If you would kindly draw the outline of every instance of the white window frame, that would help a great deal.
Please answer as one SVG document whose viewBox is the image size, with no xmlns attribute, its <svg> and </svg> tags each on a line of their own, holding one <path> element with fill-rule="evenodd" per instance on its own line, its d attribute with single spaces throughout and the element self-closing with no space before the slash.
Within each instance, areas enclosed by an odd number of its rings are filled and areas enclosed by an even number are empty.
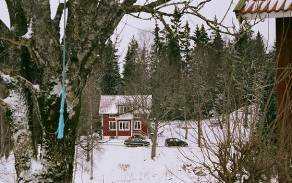
<svg viewBox="0 0 292 183">
<path fill-rule="evenodd" d="M 117 122 L 115 121 L 109 121 L 109 130 L 112 131 L 116 131 L 117 129 Z M 115 123 L 115 128 L 111 128 L 111 123 Z"/>
<path fill-rule="evenodd" d="M 130 107 L 126 105 L 120 105 L 118 109 L 119 113 L 121 114 L 126 113 L 130 111 Z"/>
<path fill-rule="evenodd" d="M 142 122 L 140 120 L 136 120 L 135 122 L 134 120 L 134 130 L 141 130 L 142 128 Z M 139 123 L 139 125 L 137 125 L 138 126 L 140 127 L 138 129 L 137 127 L 136 129 L 136 123 Z"/>
<path fill-rule="evenodd" d="M 119 121 L 119 131 L 130 131 L 130 121 Z M 127 127 L 127 128 L 124 127 L 128 126 Z M 122 129 L 121 127 L 122 124 Z M 126 125 L 127 124 L 129 125 Z"/>
</svg>

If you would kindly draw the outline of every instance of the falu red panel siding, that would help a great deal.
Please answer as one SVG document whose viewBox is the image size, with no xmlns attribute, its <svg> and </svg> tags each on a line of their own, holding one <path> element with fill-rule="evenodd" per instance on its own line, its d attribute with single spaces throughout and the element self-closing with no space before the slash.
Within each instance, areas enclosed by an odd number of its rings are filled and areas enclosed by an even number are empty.
<svg viewBox="0 0 292 183">
<path fill-rule="evenodd" d="M 292 159 L 291 151 L 292 151 L 291 143 L 292 135 L 291 130 L 292 132 L 292 72 L 291 68 L 292 64 L 292 16 L 287 18 L 280 18 L 276 19 L 276 30 L 277 52 L 277 72 L 276 81 L 277 88 L 276 92 L 277 98 L 277 133 L 278 135 L 277 140 L 277 144 L 278 148 L 281 153 L 281 158 L 279 158 L 281 165 L 285 165 L 289 166 L 287 162 Z M 279 174 L 280 182 L 287 182 L 284 174 Z M 280 169 L 280 173 L 286 172 L 285 166 Z"/>
<path fill-rule="evenodd" d="M 292 117 L 292 112 L 291 108 L 292 100 L 292 73 L 291 69 L 292 63 L 292 17 L 287 18 L 280 18 L 276 19 L 276 29 L 277 51 L 277 70 L 276 68 L 277 74 L 277 104 L 278 114 L 277 118 L 280 123 L 284 125 L 283 127 L 286 128 L 290 125 L 291 127 Z"/>
<path fill-rule="evenodd" d="M 116 119 L 112 118 L 109 118 L 109 115 L 105 115 L 101 116 L 103 117 L 103 135 L 106 136 L 116 136 L 116 131 L 110 131 L 109 128 L 109 121 L 113 121 Z"/>
<path fill-rule="evenodd" d="M 131 136 L 132 134 L 132 128 L 133 130 L 133 134 L 141 134 L 145 136 L 149 135 L 148 134 L 148 126 L 146 121 L 142 118 L 136 118 L 133 120 L 117 120 L 114 118 L 108 116 L 110 115 L 105 115 L 107 114 L 103 115 L 102 114 L 103 124 L 103 136 Z M 130 123 L 129 128 L 131 129 L 127 130 L 120 130 L 119 127 L 119 121 L 129 121 Z M 116 121 L 117 129 L 118 130 L 110 130 L 109 127 L 109 122 L 112 121 Z M 141 130 L 134 130 L 134 121 L 141 121 Z"/>
</svg>

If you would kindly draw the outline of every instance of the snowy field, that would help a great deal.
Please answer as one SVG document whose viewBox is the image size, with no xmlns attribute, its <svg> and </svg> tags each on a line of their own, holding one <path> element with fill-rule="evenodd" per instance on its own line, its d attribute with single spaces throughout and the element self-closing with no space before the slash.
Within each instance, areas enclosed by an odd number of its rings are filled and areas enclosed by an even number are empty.
<svg viewBox="0 0 292 183">
<path fill-rule="evenodd" d="M 182 182 L 189 183 L 196 182 L 201 183 L 216 182 L 199 163 L 207 163 L 203 156 L 202 152 L 197 144 L 197 131 L 195 122 L 189 122 L 188 134 L 189 140 L 185 140 L 190 145 L 187 147 L 165 147 L 164 144 L 165 139 L 171 137 L 176 137 L 184 140 L 185 129 L 184 128 L 184 122 L 174 121 L 166 124 L 159 129 L 158 145 L 157 150 L 157 156 L 154 161 L 150 158 L 151 150 L 151 146 L 147 147 L 127 147 L 123 144 L 123 140 L 114 139 L 104 143 L 99 143 L 94 149 L 93 179 L 90 181 L 90 162 L 86 162 L 86 153 L 79 147 L 77 151 L 77 159 L 75 164 L 74 179 L 74 183 L 178 183 Z M 13 156 L 11 155 L 8 160 L 0 159 L 0 183 L 11 183 L 15 182 L 15 173 Z M 204 136 L 208 136 L 208 140 L 216 142 L 216 138 L 220 138 L 221 134 L 219 127 L 215 119 L 209 119 L 202 122 Z M 235 123 L 242 121 L 241 112 L 231 113 L 231 121 Z M 241 134 L 249 134 L 248 130 L 239 125 L 239 130 Z"/>
<path fill-rule="evenodd" d="M 123 141 L 116 139 L 99 145 L 94 151 L 94 169 L 93 180 L 90 180 L 90 162 L 85 162 L 85 152 L 78 152 L 77 169 L 75 177 L 75 183 L 85 183 L 89 182 L 100 183 L 106 182 L 123 183 L 158 183 L 199 182 L 210 182 L 210 177 L 205 174 L 202 168 L 192 166 L 190 161 L 189 161 L 183 156 L 187 155 L 192 156 L 191 152 L 195 152 L 200 153 L 200 151 L 196 144 L 187 140 L 189 147 L 183 147 L 179 148 L 173 147 L 164 147 L 164 141 L 166 137 L 179 137 L 179 134 L 173 129 L 177 127 L 177 123 L 172 123 L 172 125 L 168 125 L 161 129 L 157 151 L 157 156 L 154 161 L 150 157 L 151 151 L 151 147 L 127 147 L 123 145 Z M 185 130 L 181 130 L 181 134 L 183 134 Z"/>
<path fill-rule="evenodd" d="M 86 153 L 79 147 L 77 151 L 77 168 L 74 174 L 74 182 L 77 183 L 174 183 L 185 182 L 189 183 L 194 182 L 211 182 L 209 176 L 199 167 L 195 167 L 183 156 L 186 154 L 190 154 L 190 152 L 201 152 L 194 142 L 186 140 L 190 146 L 181 148 L 171 147 L 164 147 L 164 141 L 166 137 L 179 137 L 179 131 L 183 136 L 184 132 L 184 129 L 178 128 L 178 123 L 173 121 L 171 125 L 167 125 L 160 129 L 160 135 L 158 139 L 157 156 L 155 160 L 150 159 L 151 149 L 151 145 L 148 147 L 127 147 L 123 144 L 123 140 L 115 139 L 109 141 L 105 143 L 101 143 L 96 146 L 94 150 L 94 168 L 93 179 L 90 181 L 90 162 L 86 162 Z M 15 183 L 15 175 L 13 154 L 11 155 L 7 161 L 3 157 L 0 162 L 0 183 Z M 194 129 L 189 129 L 191 135 L 193 130 Z"/>
</svg>

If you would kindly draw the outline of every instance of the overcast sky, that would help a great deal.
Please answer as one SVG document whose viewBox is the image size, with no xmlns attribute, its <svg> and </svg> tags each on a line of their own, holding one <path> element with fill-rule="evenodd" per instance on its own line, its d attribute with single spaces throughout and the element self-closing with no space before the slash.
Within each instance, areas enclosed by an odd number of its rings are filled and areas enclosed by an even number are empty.
<svg viewBox="0 0 292 183">
<path fill-rule="evenodd" d="M 154 26 L 154 22 L 142 20 L 135 18 L 131 16 L 127 15 L 122 20 L 116 30 L 114 34 L 119 36 L 120 40 L 119 49 L 119 53 L 122 57 L 126 54 L 127 45 L 131 38 L 135 35 L 138 39 L 142 33 L 146 34 L 152 31 Z M 207 17 L 212 18 L 216 15 L 219 21 L 223 18 L 225 14 L 228 9 L 230 3 L 233 2 L 232 7 L 228 13 L 224 21 L 224 25 L 230 25 L 230 26 L 234 24 L 238 26 L 238 22 L 235 15 L 232 11 L 238 0 L 213 0 L 205 6 L 201 11 L 202 14 Z M 258 24 L 252 29 L 255 31 L 260 31 L 263 35 L 267 45 L 273 46 L 275 39 L 275 23 L 274 19 L 269 19 L 264 22 Z M 8 27 L 10 26 L 9 17 L 8 11 L 6 5 L 5 0 L 0 0 L 0 18 Z M 189 23 L 191 27 L 195 27 L 198 24 L 204 23 L 197 18 L 189 15 L 185 17 Z M 55 12 L 58 5 L 59 0 L 50 0 L 51 5 L 52 17 L 54 17 Z M 142 4 L 146 0 L 139 0 L 138 2 Z"/>
</svg>

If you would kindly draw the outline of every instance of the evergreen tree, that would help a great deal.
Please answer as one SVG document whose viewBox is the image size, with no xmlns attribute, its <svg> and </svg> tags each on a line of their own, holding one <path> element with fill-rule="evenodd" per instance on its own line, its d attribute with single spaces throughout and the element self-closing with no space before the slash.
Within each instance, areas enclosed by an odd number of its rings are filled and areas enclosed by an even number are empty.
<svg viewBox="0 0 292 183">
<path fill-rule="evenodd" d="M 172 30 L 172 32 L 174 35 L 174 37 L 179 37 L 179 36 L 181 32 L 180 33 L 181 23 L 181 19 L 182 15 L 177 7 L 175 7 L 172 19 L 169 21 L 171 21 L 171 25 L 170 26 Z"/>
<path fill-rule="evenodd" d="M 133 37 L 129 44 L 128 49 L 124 62 L 124 66 L 123 77 L 122 88 L 123 94 L 134 94 L 132 85 L 134 84 L 135 77 L 137 77 L 135 74 L 136 65 L 138 58 L 138 43 L 134 37 Z"/>
<path fill-rule="evenodd" d="M 210 99 L 208 91 L 209 87 L 209 84 L 207 79 L 208 75 L 208 60 L 209 41 L 209 37 L 203 25 L 200 26 L 202 27 L 196 26 L 195 32 L 193 38 L 194 42 L 194 46 L 192 56 L 192 74 L 193 92 L 194 90 L 193 98 L 194 102 L 201 111 L 200 114 L 197 112 L 193 114 L 197 118 L 198 116 L 207 115 L 211 109 L 210 104 Z"/>
<path fill-rule="evenodd" d="M 178 8 L 176 8 L 175 7 L 174 16 L 171 20 L 171 25 L 172 33 L 168 32 L 166 35 L 165 59 L 164 60 L 167 64 L 167 71 L 168 71 L 167 75 L 168 77 L 166 82 L 168 83 L 168 89 L 170 92 L 168 96 L 168 103 L 169 101 L 168 108 L 169 106 L 171 112 L 169 116 L 168 115 L 169 119 L 182 119 L 182 106 L 181 101 L 179 97 L 180 93 L 180 85 L 182 74 L 182 60 L 180 43 L 181 37 L 181 13 L 180 13 Z"/>
<path fill-rule="evenodd" d="M 185 72 L 187 76 L 188 75 L 190 71 L 190 67 L 191 53 L 191 39 L 190 28 L 188 23 L 187 21 L 185 27 L 184 25 L 184 30 L 181 39 L 181 48 L 183 64 L 183 72 Z"/>
<path fill-rule="evenodd" d="M 167 61 L 167 56 L 166 52 L 167 46 L 166 47 L 165 37 L 162 36 L 163 35 L 165 36 L 165 32 L 160 30 L 157 24 L 156 25 L 154 31 L 154 40 L 153 44 L 151 48 L 151 62 L 150 66 L 152 71 L 151 74 L 151 92 L 153 96 L 152 104 L 152 114 L 154 118 L 161 120 L 166 120 L 170 114 L 170 108 L 169 101 L 171 97 L 168 97 L 171 95 L 169 75 L 169 65 Z"/>
<path fill-rule="evenodd" d="M 115 95 L 119 94 L 121 78 L 120 77 L 119 70 L 116 53 L 117 52 L 117 48 L 116 50 L 115 46 L 111 40 L 109 40 L 105 46 L 102 56 L 103 64 L 103 72 L 101 80 L 101 88 L 102 94 L 111 95 Z"/>
<path fill-rule="evenodd" d="M 196 45 L 198 48 L 198 46 L 203 47 L 207 45 L 210 39 L 207 33 L 203 24 L 202 24 L 200 29 L 198 25 L 196 27 L 194 38 L 193 38 Z"/>
<path fill-rule="evenodd" d="M 240 107 L 249 105 L 250 103 L 253 99 L 254 95 L 253 91 L 254 83 L 253 71 L 254 59 L 252 55 L 254 51 L 252 47 L 252 38 L 253 32 L 249 31 L 250 32 L 246 32 L 246 31 L 241 34 L 235 40 L 234 52 L 232 54 L 233 59 L 232 57 L 233 80 L 233 84 L 234 90 L 233 92 L 236 100 L 234 103 L 234 110 L 240 108 Z"/>
<path fill-rule="evenodd" d="M 217 29 L 212 32 L 212 38 L 213 38 L 210 43 L 210 45 L 208 49 L 208 67 L 207 71 L 208 85 L 208 90 L 210 102 L 211 110 L 216 113 L 221 113 L 222 98 L 219 97 L 223 95 L 224 85 L 224 76 L 222 75 L 223 71 L 223 67 L 224 47 L 224 43 L 222 39 L 221 35 L 218 29 Z"/>
<path fill-rule="evenodd" d="M 150 67 L 150 62 L 149 47 L 148 49 L 145 42 L 144 42 L 142 47 L 138 50 L 139 52 L 139 56 L 137 60 L 135 69 L 134 70 L 135 74 L 133 75 L 137 76 L 134 78 L 134 86 L 135 93 L 140 94 L 148 95 L 150 92 L 150 72 L 151 74 Z"/>
<path fill-rule="evenodd" d="M 261 61 L 263 61 L 259 63 L 261 64 L 262 72 L 260 72 L 260 75 L 263 75 L 261 85 L 264 86 L 260 93 L 261 93 L 260 109 L 261 117 L 260 124 L 258 125 L 262 128 L 264 135 L 265 140 L 275 140 L 275 130 L 276 118 L 277 110 L 275 86 L 276 86 L 276 75 L 275 64 L 274 62 L 276 58 L 276 52 L 274 47 Z M 255 47 L 260 51 L 264 52 L 263 47 L 264 49 L 263 39 L 262 41 L 262 36 L 258 33 L 255 40 L 256 40 Z M 259 56 L 261 56 L 260 52 L 259 54 L 258 52 Z"/>
<path fill-rule="evenodd" d="M 191 78 L 191 62 L 192 58 L 191 39 L 190 27 L 187 21 L 184 27 L 183 26 L 183 31 L 181 37 L 181 44 L 182 64 L 182 82 L 180 82 L 180 88 L 179 90 L 181 99 L 180 99 L 183 111 L 182 110 L 182 115 L 184 119 L 190 119 L 192 110 L 193 102 L 191 92 L 192 94 L 192 88 L 189 86 L 191 82 L 190 76 Z"/>
</svg>

